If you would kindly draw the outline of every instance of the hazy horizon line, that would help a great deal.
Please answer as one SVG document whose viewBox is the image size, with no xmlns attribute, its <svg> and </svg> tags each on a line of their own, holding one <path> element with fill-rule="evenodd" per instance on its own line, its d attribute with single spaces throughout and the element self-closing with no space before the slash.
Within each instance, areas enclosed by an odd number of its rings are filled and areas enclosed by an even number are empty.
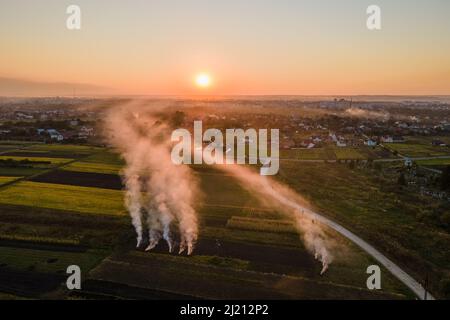
<svg viewBox="0 0 450 320">
<path fill-rule="evenodd" d="M 16 96 L 0 95 L 0 99 L 47 99 L 51 98 L 72 99 L 152 99 L 183 100 L 211 100 L 232 99 L 236 100 L 241 99 L 279 99 L 312 99 L 319 100 L 321 99 L 331 101 L 335 99 L 359 99 L 359 102 L 364 102 L 363 98 L 380 102 L 383 100 L 375 100 L 380 99 L 395 101 L 416 100 L 448 100 L 443 102 L 450 103 L 450 94 L 446 95 L 426 95 L 422 94 L 414 95 L 388 94 L 362 94 L 352 95 L 338 94 L 334 95 L 330 94 L 315 95 L 301 94 L 289 94 L 285 95 L 273 94 L 244 94 L 202 95 L 191 94 L 187 95 L 173 94 L 119 94 L 115 95 L 107 94 L 96 94 L 94 95 L 24 95 Z"/>
</svg>

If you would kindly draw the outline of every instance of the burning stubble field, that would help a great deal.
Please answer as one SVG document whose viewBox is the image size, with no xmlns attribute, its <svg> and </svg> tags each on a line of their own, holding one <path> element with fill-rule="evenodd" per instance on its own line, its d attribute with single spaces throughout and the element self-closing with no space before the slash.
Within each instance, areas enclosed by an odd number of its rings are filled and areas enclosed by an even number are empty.
<svg viewBox="0 0 450 320">
<path fill-rule="evenodd" d="M 0 289 L 3 297 L 32 298 L 192 298 L 257 298 L 322 299 L 333 298 L 356 299 L 401 299 L 413 297 L 410 291 L 383 269 L 382 291 L 369 291 L 366 286 L 366 268 L 375 262 L 349 242 L 333 234 L 340 249 L 333 253 L 334 259 L 328 271 L 320 276 L 321 265 L 304 246 L 292 220 L 253 196 L 239 185 L 234 177 L 220 170 L 203 166 L 192 166 L 204 195 L 198 207 L 200 226 L 198 243 L 192 256 L 169 254 L 166 243 L 161 243 L 151 253 L 135 249 L 134 233 L 123 205 L 123 191 L 117 174 L 122 166 L 121 159 L 105 149 L 76 146 L 60 146 L 34 145 L 20 151 L 32 153 L 34 159 L 39 151 L 47 158 L 54 154 L 70 160 L 66 162 L 53 162 L 45 167 L 31 165 L 28 169 L 37 170 L 38 174 L 9 177 L 0 188 Z M 76 292 L 64 290 L 65 268 L 73 263 L 83 268 L 83 290 Z"/>
</svg>

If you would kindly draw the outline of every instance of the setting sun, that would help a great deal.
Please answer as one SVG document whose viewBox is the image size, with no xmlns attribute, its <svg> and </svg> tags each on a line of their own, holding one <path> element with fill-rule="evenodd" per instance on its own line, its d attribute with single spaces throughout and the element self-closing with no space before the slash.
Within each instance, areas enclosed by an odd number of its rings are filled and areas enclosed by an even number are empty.
<svg viewBox="0 0 450 320">
<path fill-rule="evenodd" d="M 210 77 L 208 74 L 198 74 L 196 78 L 196 85 L 199 87 L 205 88 L 210 86 L 211 82 L 211 78 Z"/>
</svg>

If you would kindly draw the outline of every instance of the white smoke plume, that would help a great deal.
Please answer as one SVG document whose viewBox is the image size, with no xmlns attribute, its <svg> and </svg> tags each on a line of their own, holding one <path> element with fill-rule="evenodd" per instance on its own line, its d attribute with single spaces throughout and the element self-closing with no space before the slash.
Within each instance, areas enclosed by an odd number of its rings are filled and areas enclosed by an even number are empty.
<svg viewBox="0 0 450 320">
<path fill-rule="evenodd" d="M 386 121 L 390 119 L 391 119 L 391 115 L 389 112 L 385 111 L 383 112 L 363 109 L 361 108 L 352 107 L 345 110 L 345 114 L 349 115 L 349 116 L 357 118 L 374 119 L 382 120 Z"/>
<path fill-rule="evenodd" d="M 130 214 L 137 236 L 137 247 L 143 244 L 144 230 L 148 229 L 148 246 L 145 250 L 152 250 L 162 238 L 167 242 L 170 252 L 176 245 L 172 230 L 178 225 L 179 241 L 179 254 L 186 250 L 188 255 L 192 253 L 198 237 L 198 224 L 194 203 L 199 193 L 196 179 L 192 174 L 190 168 L 186 166 L 177 166 L 172 163 L 171 158 L 170 129 L 155 116 L 155 110 L 146 106 L 141 103 L 112 108 L 108 113 L 105 122 L 106 134 L 110 143 L 118 150 L 126 162 L 126 166 L 122 173 L 126 189 L 125 204 Z"/>
<path fill-rule="evenodd" d="M 231 175 L 238 180 L 242 187 L 257 197 L 263 203 L 270 205 L 294 220 L 296 227 L 301 235 L 306 247 L 322 265 L 321 274 L 325 273 L 333 259 L 331 252 L 336 243 L 324 232 L 323 227 L 315 218 L 314 214 L 305 207 L 306 201 L 295 192 L 286 186 L 266 176 L 261 176 L 259 173 L 241 165 L 227 164 L 216 166 L 221 170 Z"/>
<path fill-rule="evenodd" d="M 144 240 L 144 230 L 148 230 L 148 243 L 147 250 L 153 249 L 162 238 L 167 243 L 171 252 L 176 245 L 172 229 L 177 225 L 180 237 L 179 246 L 179 254 L 186 250 L 188 254 L 192 253 L 198 237 L 198 223 L 194 204 L 200 193 L 197 180 L 188 166 L 182 165 L 174 165 L 170 158 L 171 146 L 169 128 L 155 115 L 158 110 L 148 108 L 141 104 L 135 105 L 131 104 L 111 109 L 105 120 L 109 141 L 120 153 L 126 162 L 126 168 L 122 171 L 126 189 L 125 203 L 131 217 L 137 236 L 137 245 L 140 246 Z M 331 253 L 334 243 L 324 231 L 322 226 L 305 206 L 306 202 L 297 194 L 287 187 L 246 167 L 238 165 L 219 165 L 218 168 L 234 176 L 242 186 L 256 196 L 261 202 L 266 203 L 293 219 L 306 247 L 322 265 L 321 275 L 326 271 L 333 258 Z"/>
</svg>

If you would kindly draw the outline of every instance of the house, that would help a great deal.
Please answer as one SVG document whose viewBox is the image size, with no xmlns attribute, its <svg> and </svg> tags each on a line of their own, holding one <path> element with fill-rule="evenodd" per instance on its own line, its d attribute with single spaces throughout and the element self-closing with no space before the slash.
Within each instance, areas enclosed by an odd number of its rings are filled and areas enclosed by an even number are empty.
<svg viewBox="0 0 450 320">
<path fill-rule="evenodd" d="M 340 140 L 336 142 L 336 146 L 339 147 L 346 147 L 347 145 L 345 141 L 341 140 Z"/>
<path fill-rule="evenodd" d="M 396 122 L 397 127 L 404 129 L 407 129 L 409 126 L 407 123 L 403 122 Z"/>
<path fill-rule="evenodd" d="M 330 133 L 329 136 L 330 137 L 332 141 L 337 142 L 337 138 L 335 134 L 334 133 Z"/>
<path fill-rule="evenodd" d="M 412 161 L 411 159 L 406 157 L 404 160 L 404 163 L 405 167 L 411 167 L 412 165 Z"/>
<path fill-rule="evenodd" d="M 88 127 L 84 126 L 80 129 L 79 135 L 80 137 L 84 137 L 93 136 L 94 134 L 94 129 L 92 127 Z"/>
<path fill-rule="evenodd" d="M 295 142 L 292 140 L 281 141 L 282 147 L 284 149 L 290 149 L 294 147 L 295 146 Z"/>
<path fill-rule="evenodd" d="M 50 139 L 59 141 L 63 141 L 64 140 L 64 136 L 60 134 L 57 130 L 53 129 L 48 129 L 46 130 L 50 137 Z"/>
<path fill-rule="evenodd" d="M 401 143 L 405 142 L 404 138 L 401 136 L 385 136 L 381 137 L 381 142 L 386 143 Z"/>
<path fill-rule="evenodd" d="M 393 139 L 393 143 L 401 143 L 405 142 L 405 139 L 401 136 L 394 136 Z"/>
<path fill-rule="evenodd" d="M 33 115 L 29 115 L 21 112 L 17 112 L 19 113 L 16 113 L 16 119 L 21 120 L 29 120 L 34 119 L 34 116 Z"/>
</svg>

